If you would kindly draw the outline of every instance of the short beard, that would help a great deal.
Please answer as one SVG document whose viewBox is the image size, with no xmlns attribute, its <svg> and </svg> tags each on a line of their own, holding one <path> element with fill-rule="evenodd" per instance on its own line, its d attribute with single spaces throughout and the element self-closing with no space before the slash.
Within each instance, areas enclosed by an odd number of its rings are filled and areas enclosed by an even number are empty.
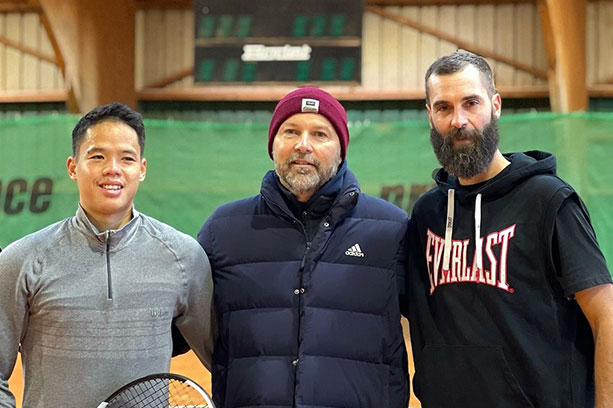
<svg viewBox="0 0 613 408">
<path fill-rule="evenodd" d="M 337 174 L 339 165 L 335 164 L 327 168 L 322 168 L 321 163 L 314 158 L 311 154 L 293 153 L 285 162 L 280 163 L 274 157 L 275 169 L 277 174 L 292 194 L 296 195 L 313 194 L 328 181 Z M 291 164 L 296 159 L 305 160 L 314 165 L 314 169 L 303 169 L 305 168 L 292 169 Z"/>
<path fill-rule="evenodd" d="M 480 131 L 476 129 L 472 130 L 454 129 L 443 136 L 432 126 L 430 138 L 434 151 L 439 162 L 447 172 L 455 177 L 469 179 L 485 171 L 493 160 L 494 155 L 497 150 L 499 141 L 499 132 L 497 124 L 497 119 L 492 116 L 490 122 Z M 454 139 L 458 137 L 472 140 L 473 144 L 463 145 L 458 147 L 454 146 Z"/>
</svg>

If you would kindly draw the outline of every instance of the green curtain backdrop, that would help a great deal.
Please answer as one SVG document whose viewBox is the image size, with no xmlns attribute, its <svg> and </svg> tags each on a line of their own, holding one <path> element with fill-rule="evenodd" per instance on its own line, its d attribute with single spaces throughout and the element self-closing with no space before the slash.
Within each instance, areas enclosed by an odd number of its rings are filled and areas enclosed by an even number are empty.
<svg viewBox="0 0 613 408">
<path fill-rule="evenodd" d="M 226 202 L 257 194 L 263 174 L 273 166 L 266 149 L 267 123 L 230 124 L 149 120 L 145 122 L 147 137 L 145 155 L 148 161 L 147 180 L 141 184 L 136 201 L 137 209 L 194 236 L 215 207 Z M 65 162 L 71 151 L 70 133 L 78 117 L 61 115 L 0 120 L 0 246 L 4 247 L 22 236 L 75 213 L 78 200 L 76 185 L 66 174 Z M 502 151 L 546 150 L 557 154 L 560 175 L 578 190 L 588 206 L 600 243 L 608 259 L 613 259 L 613 188 L 606 175 L 611 173 L 609 160 L 613 161 L 613 114 L 590 113 L 562 115 L 540 113 L 503 116 L 500 122 Z M 351 123 L 350 128 L 351 139 L 348 151 L 348 165 L 356 174 L 365 192 L 383 197 L 408 210 L 418 195 L 432 185 L 432 170 L 438 166 L 429 143 L 429 129 L 425 120 L 387 123 Z"/>
</svg>

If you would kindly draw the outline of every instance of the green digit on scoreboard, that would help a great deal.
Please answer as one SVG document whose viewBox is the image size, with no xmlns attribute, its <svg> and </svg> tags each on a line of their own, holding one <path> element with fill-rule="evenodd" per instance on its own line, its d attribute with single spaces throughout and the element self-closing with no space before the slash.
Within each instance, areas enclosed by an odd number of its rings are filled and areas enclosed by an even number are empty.
<svg viewBox="0 0 613 408">
<path fill-rule="evenodd" d="M 297 63 L 296 68 L 297 66 L 296 73 L 296 81 L 301 82 L 307 81 L 310 79 L 309 75 L 310 71 L 311 63 L 310 61 L 301 61 Z"/>
<path fill-rule="evenodd" d="M 230 82 L 234 82 L 237 78 L 239 66 L 239 61 L 236 59 L 226 59 L 223 70 L 223 81 Z"/>
<path fill-rule="evenodd" d="M 219 19 L 219 23 L 217 31 L 217 36 L 220 37 L 226 38 L 231 36 L 232 32 L 232 28 L 234 17 L 235 16 L 229 15 L 222 15 Z"/>
<path fill-rule="evenodd" d="M 257 71 L 257 63 L 246 63 L 243 65 L 242 80 L 244 82 L 253 82 L 255 78 Z"/>
<path fill-rule="evenodd" d="M 212 81 L 214 73 L 214 68 L 215 64 L 213 59 L 205 59 L 200 62 L 198 73 L 198 80 L 203 81 Z"/>
<path fill-rule="evenodd" d="M 331 16 L 330 25 L 330 30 L 329 32 L 330 36 L 335 37 L 342 36 L 344 32 L 345 26 L 345 21 L 346 17 L 342 14 L 335 14 Z"/>
<path fill-rule="evenodd" d="M 307 35 L 308 21 L 308 17 L 305 15 L 295 15 L 294 18 L 292 28 L 292 37 L 304 37 Z"/>
<path fill-rule="evenodd" d="M 252 20 L 252 16 L 247 15 L 243 15 L 238 17 L 237 25 L 236 30 L 236 37 L 242 38 L 247 37 L 249 37 Z"/>
<path fill-rule="evenodd" d="M 321 80 L 324 81 L 330 81 L 335 79 L 336 63 L 336 59 L 334 58 L 327 58 L 323 60 L 322 67 L 322 71 Z"/>
<path fill-rule="evenodd" d="M 209 38 L 214 35 L 215 27 L 215 16 L 208 15 L 204 16 L 200 19 L 200 23 L 198 27 L 198 37 L 203 38 Z"/>
<path fill-rule="evenodd" d="M 345 81 L 349 81 L 354 79 L 354 75 L 356 64 L 356 59 L 348 57 L 343 59 L 341 62 L 340 72 L 339 76 L 341 80 Z"/>
<path fill-rule="evenodd" d="M 310 36 L 319 37 L 323 36 L 325 32 L 326 24 L 326 16 L 324 15 L 315 15 L 312 19 L 312 23 L 310 32 Z"/>
</svg>

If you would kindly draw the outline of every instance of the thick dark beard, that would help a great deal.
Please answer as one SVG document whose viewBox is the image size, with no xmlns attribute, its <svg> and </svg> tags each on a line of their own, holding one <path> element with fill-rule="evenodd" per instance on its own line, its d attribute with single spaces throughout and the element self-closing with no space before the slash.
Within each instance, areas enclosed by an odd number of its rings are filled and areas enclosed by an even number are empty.
<svg viewBox="0 0 613 408">
<path fill-rule="evenodd" d="M 455 129 L 443 135 L 432 126 L 430 138 L 436 156 L 439 162 L 448 173 L 456 177 L 469 179 L 485 171 L 493 159 L 494 155 L 497 150 L 499 141 L 499 132 L 497 124 L 497 119 L 492 116 L 490 122 L 480 131 L 476 129 L 470 131 L 459 129 Z M 459 136 L 460 134 L 462 138 L 467 138 L 473 141 L 473 144 L 463 145 L 456 147 L 454 145 L 454 137 Z"/>
<path fill-rule="evenodd" d="M 280 163 L 274 159 L 276 173 L 288 188 L 293 195 L 312 194 L 338 173 L 338 165 L 333 165 L 327 168 L 322 168 L 321 163 L 315 159 L 310 155 L 305 155 L 298 153 L 294 153 L 286 162 Z M 315 166 L 315 171 L 306 172 L 298 171 L 292 171 L 290 163 L 297 159 L 310 160 Z"/>
</svg>

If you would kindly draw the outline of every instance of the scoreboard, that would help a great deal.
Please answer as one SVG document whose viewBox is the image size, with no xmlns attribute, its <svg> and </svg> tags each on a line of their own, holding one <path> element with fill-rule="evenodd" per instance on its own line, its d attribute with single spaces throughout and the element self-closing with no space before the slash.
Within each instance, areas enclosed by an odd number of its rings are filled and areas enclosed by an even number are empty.
<svg viewBox="0 0 613 408">
<path fill-rule="evenodd" d="M 361 0 L 195 0 L 195 51 L 194 78 L 197 83 L 220 85 L 305 83 L 312 82 L 359 83 L 361 78 L 361 46 L 363 5 Z"/>
</svg>

